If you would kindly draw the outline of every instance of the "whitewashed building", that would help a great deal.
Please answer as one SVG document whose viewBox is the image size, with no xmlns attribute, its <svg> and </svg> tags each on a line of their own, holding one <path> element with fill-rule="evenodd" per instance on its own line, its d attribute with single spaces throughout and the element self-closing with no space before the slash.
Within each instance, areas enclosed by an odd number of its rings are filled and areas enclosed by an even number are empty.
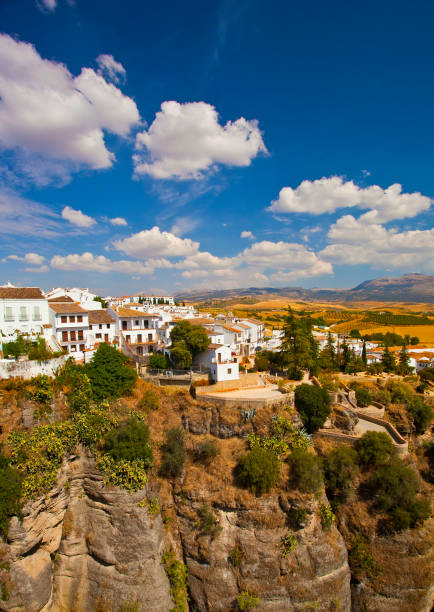
<svg viewBox="0 0 434 612">
<path fill-rule="evenodd" d="M 197 355 L 194 363 L 209 369 L 211 379 L 216 382 L 239 379 L 239 366 L 237 356 L 234 357 L 230 348 L 226 346 L 217 344 L 210 344 L 207 350 Z"/>
<path fill-rule="evenodd" d="M 91 292 L 86 288 L 67 288 L 57 287 L 45 293 L 45 295 L 49 301 L 64 301 L 62 298 L 66 297 L 71 299 L 72 301 L 81 305 L 85 310 L 98 310 L 102 308 L 101 302 L 97 301 L 94 298 L 98 296 Z"/>
<path fill-rule="evenodd" d="M 84 358 L 84 353 L 86 349 L 87 335 L 89 327 L 88 312 L 78 305 L 73 302 L 50 302 L 49 306 L 50 322 L 55 333 L 55 336 L 62 349 L 73 355 L 75 359 L 80 360 Z"/>
<path fill-rule="evenodd" d="M 48 303 L 40 288 L 34 287 L 16 287 L 9 285 L 0 288 L 0 328 L 4 342 L 10 342 L 15 340 L 18 332 L 22 334 L 28 334 L 30 338 L 34 338 L 39 335 L 44 335 L 46 327 L 50 323 Z"/>
<path fill-rule="evenodd" d="M 87 332 L 87 343 L 86 341 L 87 348 L 94 348 L 98 346 L 98 344 L 103 343 L 114 344 L 117 338 L 116 327 L 116 323 L 114 317 L 111 316 L 105 308 L 100 310 L 92 310 L 88 311 L 88 316 L 89 328 Z"/>
</svg>

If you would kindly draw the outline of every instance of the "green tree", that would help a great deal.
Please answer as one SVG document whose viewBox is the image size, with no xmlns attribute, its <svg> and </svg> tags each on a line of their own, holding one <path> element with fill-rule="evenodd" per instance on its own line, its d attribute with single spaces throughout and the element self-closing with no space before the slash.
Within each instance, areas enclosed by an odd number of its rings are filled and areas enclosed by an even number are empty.
<svg viewBox="0 0 434 612">
<path fill-rule="evenodd" d="M 176 427 L 169 430 L 166 435 L 166 442 L 163 448 L 163 458 L 160 470 L 162 475 L 169 477 L 177 477 L 182 472 L 186 457 L 186 452 L 184 438 L 184 432 L 180 427 Z"/>
<path fill-rule="evenodd" d="M 253 448 L 241 458 L 237 470 L 239 479 L 242 485 L 248 487 L 255 493 L 262 494 L 267 492 L 277 483 L 280 472 L 280 463 L 276 453 L 269 449 L 263 448 L 258 446 Z"/>
<path fill-rule="evenodd" d="M 290 307 L 288 307 L 288 312 L 285 318 L 285 323 L 283 329 L 284 333 L 280 352 L 283 357 L 285 362 L 289 369 L 289 375 L 291 378 L 291 371 L 296 372 L 303 369 L 308 369 L 311 373 L 315 372 L 317 366 L 318 350 L 318 346 L 312 334 L 313 324 L 310 316 L 302 316 L 296 317 Z"/>
<path fill-rule="evenodd" d="M 174 343 L 170 351 L 170 358 L 176 368 L 187 369 L 191 366 L 192 362 L 192 356 L 184 340 Z"/>
<path fill-rule="evenodd" d="M 360 463 L 369 466 L 377 466 L 385 463 L 391 456 L 394 450 L 393 442 L 389 435 L 383 432 L 372 431 L 368 431 L 358 440 L 357 449 Z"/>
<path fill-rule="evenodd" d="M 208 347 L 210 340 L 204 328 L 199 325 L 192 325 L 188 320 L 183 320 L 174 327 L 171 332 L 170 337 L 173 345 L 176 345 L 181 342 L 184 342 L 193 359 L 200 353 L 206 350 Z"/>
<path fill-rule="evenodd" d="M 309 492 L 313 493 L 319 490 L 323 483 L 323 473 L 320 459 L 314 454 L 303 448 L 298 448 L 293 450 L 288 458 L 288 462 L 290 466 L 290 482 L 294 487 L 303 492 Z"/>
<path fill-rule="evenodd" d="M 340 366 L 343 371 L 346 371 L 351 358 L 351 352 L 349 347 L 345 340 L 344 341 L 341 346 Z"/>
<path fill-rule="evenodd" d="M 404 375 L 409 373 L 411 369 L 409 366 L 409 354 L 407 349 L 406 344 L 403 344 L 401 350 L 399 354 L 399 361 L 398 370 L 401 375 Z"/>
<path fill-rule="evenodd" d="M 324 423 L 327 418 L 330 414 L 330 399 L 326 390 L 315 386 L 302 383 L 295 388 L 295 406 L 299 413 L 304 425 L 309 433 L 313 433 L 319 429 Z"/>
<path fill-rule="evenodd" d="M 97 402 L 106 399 L 114 399 L 126 394 L 130 394 L 134 387 L 136 381 L 137 375 L 135 371 L 129 364 L 129 359 L 115 348 L 103 342 L 99 346 L 93 357 L 92 361 L 84 366 L 85 373 L 88 377 L 90 381 L 92 389 L 92 396 Z"/>
<path fill-rule="evenodd" d="M 421 396 L 415 395 L 409 399 L 407 403 L 407 409 L 413 420 L 415 428 L 416 433 L 420 434 L 424 433 L 427 427 L 431 421 L 433 416 L 432 408 L 426 404 Z"/>
<path fill-rule="evenodd" d="M 131 461 L 138 459 L 143 460 L 146 466 L 151 466 L 153 462 L 153 454 L 150 442 L 150 434 L 148 426 L 143 423 L 134 417 L 131 417 L 117 428 L 107 433 L 104 438 L 104 449 L 105 453 L 110 455 L 117 462 L 122 460 Z"/>
<path fill-rule="evenodd" d="M 383 352 L 383 354 L 381 360 L 382 366 L 383 364 L 384 371 L 389 372 L 393 372 L 395 369 L 395 360 L 393 356 L 390 352 L 388 347 L 386 346 Z"/>
<path fill-rule="evenodd" d="M 328 494 L 345 499 L 349 492 L 354 481 L 358 474 L 358 457 L 357 453 L 352 447 L 342 444 L 325 455 L 323 462 L 326 483 Z"/>
<path fill-rule="evenodd" d="M 371 394 L 368 389 L 364 388 L 366 387 L 361 387 L 357 386 L 355 390 L 356 399 L 358 406 L 362 407 L 366 407 L 370 405 L 372 400 Z"/>
<path fill-rule="evenodd" d="M 420 340 L 419 339 L 419 338 L 415 336 L 416 337 L 411 337 L 410 341 L 410 345 L 414 346 L 418 345 Z"/>
<path fill-rule="evenodd" d="M 108 306 L 107 302 L 100 296 L 95 296 L 93 300 L 94 301 L 101 303 L 102 308 L 107 308 Z"/>
<path fill-rule="evenodd" d="M 366 366 L 367 362 L 366 342 L 364 339 L 363 343 L 362 354 L 362 360 L 365 366 Z"/>
</svg>

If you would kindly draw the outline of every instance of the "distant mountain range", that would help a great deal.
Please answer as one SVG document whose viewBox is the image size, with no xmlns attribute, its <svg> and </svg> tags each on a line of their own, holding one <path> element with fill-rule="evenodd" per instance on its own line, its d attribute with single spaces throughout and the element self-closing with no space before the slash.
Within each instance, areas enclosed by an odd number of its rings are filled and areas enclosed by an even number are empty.
<svg viewBox="0 0 434 612">
<path fill-rule="evenodd" d="M 278 298 L 288 298 L 293 300 L 314 301 L 348 302 L 367 301 L 414 302 L 425 302 L 434 303 L 434 276 L 413 273 L 397 277 L 385 277 L 366 281 L 351 289 L 306 289 L 298 287 L 270 288 L 272 287 L 260 288 L 253 287 L 242 289 L 218 290 L 201 290 L 185 292 L 175 297 L 179 300 L 185 300 L 197 302 L 204 302 L 220 300 L 229 301 L 237 300 L 250 302 Z"/>
</svg>

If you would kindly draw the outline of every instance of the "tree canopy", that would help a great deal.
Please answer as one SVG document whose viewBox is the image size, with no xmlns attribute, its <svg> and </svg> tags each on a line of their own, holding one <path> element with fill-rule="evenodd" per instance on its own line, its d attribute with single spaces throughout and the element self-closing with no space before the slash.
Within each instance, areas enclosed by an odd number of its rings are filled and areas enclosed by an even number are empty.
<svg viewBox="0 0 434 612">
<path fill-rule="evenodd" d="M 303 369 L 307 369 L 312 373 L 316 372 L 318 355 L 318 346 L 312 334 L 313 322 L 309 315 L 305 316 L 296 316 L 290 307 L 288 307 L 288 312 L 285 318 L 285 323 L 283 329 L 284 333 L 280 352 L 289 370 L 289 374 Z"/>
<path fill-rule="evenodd" d="M 210 342 L 209 338 L 204 328 L 199 325 L 192 325 L 189 321 L 185 320 L 177 324 L 172 330 L 170 335 L 173 346 L 183 341 L 185 344 L 188 351 L 190 352 L 193 359 L 195 358 L 197 354 L 206 350 Z"/>
<path fill-rule="evenodd" d="M 319 429 L 324 423 L 327 418 L 330 414 L 330 399 L 327 390 L 308 384 L 301 384 L 295 388 L 295 406 L 299 413 L 304 425 L 309 433 L 313 433 Z"/>
<path fill-rule="evenodd" d="M 85 365 L 84 370 L 91 384 L 93 400 L 100 401 L 106 399 L 114 399 L 122 395 L 131 393 L 136 381 L 137 375 L 135 371 L 129 364 L 128 358 L 112 346 L 102 342 L 99 346 L 93 357 L 92 361 Z"/>
</svg>

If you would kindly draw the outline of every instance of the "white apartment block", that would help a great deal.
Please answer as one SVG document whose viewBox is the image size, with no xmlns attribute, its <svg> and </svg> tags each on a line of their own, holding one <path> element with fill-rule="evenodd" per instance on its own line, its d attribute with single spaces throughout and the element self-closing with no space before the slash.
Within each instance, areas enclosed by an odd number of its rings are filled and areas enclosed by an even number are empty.
<svg viewBox="0 0 434 612">
<path fill-rule="evenodd" d="M 97 296 L 86 288 L 64 288 L 58 287 L 46 292 L 45 295 L 49 301 L 53 300 L 60 301 L 65 301 L 61 298 L 69 298 L 74 302 L 79 303 L 85 310 L 98 310 L 102 308 L 101 302 L 93 300 Z"/>
<path fill-rule="evenodd" d="M 72 354 L 76 359 L 81 359 L 86 349 L 87 335 L 89 327 L 88 312 L 78 305 L 73 302 L 54 302 L 49 302 L 50 323 L 55 331 L 55 336 L 61 348 L 67 352 Z"/>
<path fill-rule="evenodd" d="M 232 352 L 230 348 L 226 346 L 217 344 L 210 344 L 207 350 L 199 354 L 195 359 L 195 363 L 209 369 L 211 379 L 215 382 L 230 380 L 235 380 L 239 379 L 239 366 L 237 357 L 232 355 Z"/>
<path fill-rule="evenodd" d="M 44 335 L 50 322 L 48 306 L 47 300 L 38 287 L 16 287 L 9 285 L 10 286 L 0 287 L 0 328 L 4 342 L 15 341 L 18 332 L 23 334 L 27 334 L 32 338 L 36 338 L 37 335 Z"/>
<path fill-rule="evenodd" d="M 145 313 L 128 308 L 119 307 L 108 309 L 109 314 L 115 319 L 116 331 L 120 349 L 128 356 L 134 358 L 140 358 L 157 351 L 163 348 L 158 331 L 159 314 Z"/>
<path fill-rule="evenodd" d="M 88 316 L 89 328 L 87 332 L 87 340 L 86 344 L 88 348 L 95 348 L 99 344 L 104 342 L 110 344 L 114 344 L 117 338 L 116 327 L 116 320 L 110 315 L 106 309 L 102 309 L 100 310 L 92 310 L 88 311 Z"/>
</svg>

